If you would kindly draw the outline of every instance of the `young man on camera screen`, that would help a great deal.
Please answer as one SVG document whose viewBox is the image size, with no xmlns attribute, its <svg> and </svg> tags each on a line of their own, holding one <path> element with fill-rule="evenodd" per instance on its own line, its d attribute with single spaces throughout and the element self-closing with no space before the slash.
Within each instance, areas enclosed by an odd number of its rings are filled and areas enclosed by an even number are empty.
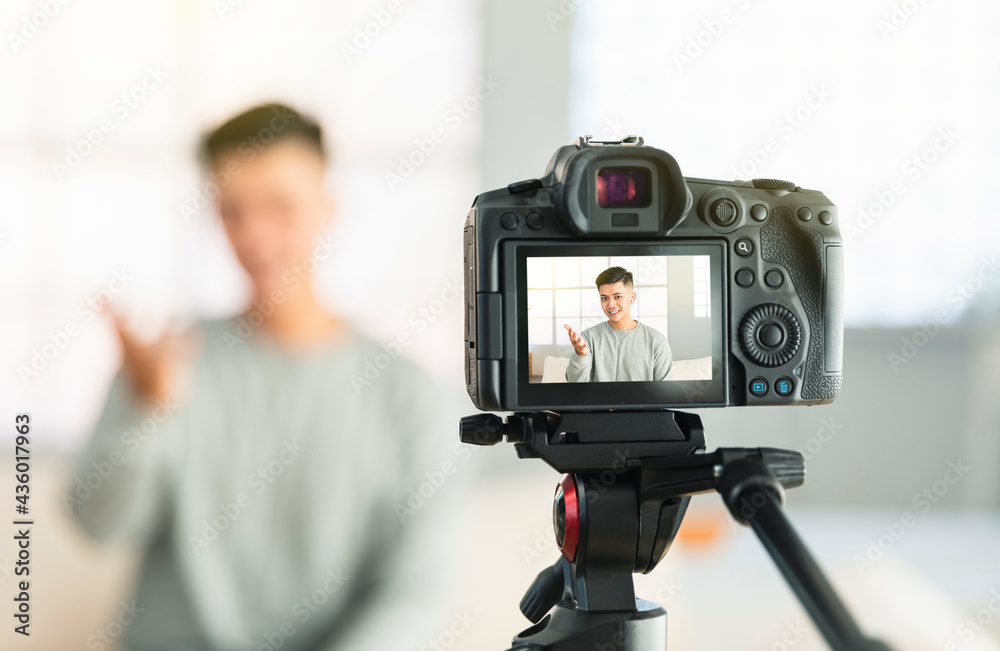
<svg viewBox="0 0 1000 651">
<path fill-rule="evenodd" d="M 672 354 L 666 338 L 662 333 L 635 320 L 631 315 L 631 308 L 636 299 L 632 273 L 616 265 L 604 271 L 596 279 L 602 309 L 608 320 L 577 333 L 569 324 L 564 324 L 575 352 L 567 366 L 566 377 L 569 382 L 660 381 L 666 379 L 672 363 Z"/>
</svg>

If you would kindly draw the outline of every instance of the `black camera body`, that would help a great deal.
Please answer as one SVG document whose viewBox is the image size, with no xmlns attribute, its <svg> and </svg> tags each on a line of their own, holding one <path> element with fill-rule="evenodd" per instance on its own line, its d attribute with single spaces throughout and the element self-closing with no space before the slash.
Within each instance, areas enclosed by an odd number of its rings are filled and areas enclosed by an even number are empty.
<svg viewBox="0 0 1000 651">
<path fill-rule="evenodd" d="M 674 157 L 633 137 L 604 143 L 585 136 L 555 152 L 543 176 L 478 195 L 464 225 L 466 385 L 477 408 L 498 411 L 559 410 L 644 410 L 720 406 L 821 404 L 834 400 L 842 383 L 843 314 L 843 252 L 836 207 L 821 192 L 799 188 L 790 182 L 764 179 L 730 182 L 683 177 Z M 561 323 L 570 320 L 589 336 L 591 363 L 614 368 L 613 350 L 597 347 L 598 337 L 622 336 L 606 318 L 592 271 L 604 267 L 632 265 L 636 279 L 631 310 L 641 309 L 636 325 L 653 324 L 672 351 L 668 375 L 623 381 L 574 379 L 575 354 Z"/>
</svg>

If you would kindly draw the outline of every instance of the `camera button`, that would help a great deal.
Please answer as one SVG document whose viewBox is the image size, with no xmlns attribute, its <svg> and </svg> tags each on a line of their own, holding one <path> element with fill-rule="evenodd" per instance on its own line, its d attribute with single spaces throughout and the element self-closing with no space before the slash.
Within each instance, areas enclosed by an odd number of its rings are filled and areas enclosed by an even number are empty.
<svg viewBox="0 0 1000 651">
<path fill-rule="evenodd" d="M 750 238 L 744 237 L 737 240 L 734 247 L 736 254 L 742 257 L 747 257 L 753 254 L 754 248 L 753 242 Z"/>
<path fill-rule="evenodd" d="M 807 222 L 812 219 L 812 211 L 807 207 L 802 207 L 798 210 L 797 215 L 800 221 Z"/>
<path fill-rule="evenodd" d="M 776 393 L 781 396 L 788 396 L 794 391 L 794 384 L 790 378 L 786 377 L 782 377 L 775 381 L 774 388 Z"/>
<path fill-rule="evenodd" d="M 764 281 L 767 286 L 774 289 L 781 287 L 784 281 L 783 274 L 777 270 L 773 269 L 766 272 L 764 277 Z"/>
<path fill-rule="evenodd" d="M 762 204 L 755 204 L 750 210 L 750 215 L 755 221 L 762 222 L 767 218 L 767 208 Z"/>
<path fill-rule="evenodd" d="M 710 208 L 710 217 L 719 227 L 729 227 L 736 221 L 739 215 L 739 210 L 735 202 L 727 198 L 723 198 L 715 201 Z"/>
<path fill-rule="evenodd" d="M 758 377 L 750 381 L 749 388 L 750 393 L 758 397 L 762 397 L 768 393 L 768 382 L 763 378 Z"/>
<path fill-rule="evenodd" d="M 758 342 L 763 346 L 767 348 L 776 348 L 781 345 L 785 337 L 785 333 L 779 325 L 773 323 L 769 323 L 764 325 L 758 330 L 757 335 Z"/>
<path fill-rule="evenodd" d="M 823 211 L 819 212 L 818 218 L 820 222 L 824 225 L 830 225 L 833 219 L 832 214 L 828 211 Z"/>
<path fill-rule="evenodd" d="M 542 228 L 544 223 L 543 221 L 543 217 L 540 213 L 532 212 L 527 215 L 526 220 L 526 224 L 530 229 L 534 230 L 538 230 Z"/>
<path fill-rule="evenodd" d="M 740 287 L 747 288 L 754 284 L 755 276 L 752 270 L 746 267 L 745 267 L 738 270 L 735 275 L 735 281 Z"/>
<path fill-rule="evenodd" d="M 540 189 L 543 187 L 541 179 L 529 179 L 527 180 L 521 181 L 508 184 L 507 189 L 510 194 L 515 194 Z"/>
<path fill-rule="evenodd" d="M 507 230 L 513 230 L 518 227 L 519 220 L 517 215 L 511 212 L 507 212 L 502 215 L 500 219 L 500 223 L 503 228 Z"/>
</svg>

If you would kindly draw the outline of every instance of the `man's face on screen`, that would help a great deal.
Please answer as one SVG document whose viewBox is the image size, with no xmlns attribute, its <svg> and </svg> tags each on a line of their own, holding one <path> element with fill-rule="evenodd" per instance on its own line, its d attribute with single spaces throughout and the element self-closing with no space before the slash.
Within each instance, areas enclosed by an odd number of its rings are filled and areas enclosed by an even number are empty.
<svg viewBox="0 0 1000 651">
<path fill-rule="evenodd" d="M 598 286 L 602 308 L 609 320 L 613 323 L 627 322 L 631 319 L 630 310 L 636 294 L 622 282 Z"/>
<path fill-rule="evenodd" d="M 258 293 L 269 294 L 275 290 L 282 290 L 282 283 L 295 276 L 295 270 L 303 268 L 313 254 L 317 239 L 329 225 L 333 214 L 333 203 L 324 185 L 325 163 L 317 152 L 305 143 L 288 139 L 244 156 L 233 150 L 229 155 L 220 156 L 214 167 L 220 186 L 217 205 L 224 227 L 237 257 L 250 276 Z"/>
</svg>

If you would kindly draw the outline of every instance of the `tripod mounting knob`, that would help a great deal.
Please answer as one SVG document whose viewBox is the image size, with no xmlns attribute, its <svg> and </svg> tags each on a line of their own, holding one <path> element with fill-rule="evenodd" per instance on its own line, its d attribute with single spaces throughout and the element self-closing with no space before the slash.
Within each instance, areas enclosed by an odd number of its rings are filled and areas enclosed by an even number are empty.
<svg viewBox="0 0 1000 651">
<path fill-rule="evenodd" d="M 734 518 L 742 524 L 749 525 L 754 516 L 766 501 L 770 500 L 780 507 L 784 501 L 784 489 L 803 485 L 805 477 L 805 462 L 800 452 L 770 448 L 759 448 L 748 450 L 740 450 L 740 455 L 724 463 L 716 487 Z M 719 452 L 733 453 L 737 449 L 723 449 Z"/>
<path fill-rule="evenodd" d="M 506 425 L 501 417 L 490 413 L 483 413 L 462 417 L 460 423 L 460 440 L 464 443 L 483 446 L 491 446 L 501 442 L 506 432 Z"/>
<path fill-rule="evenodd" d="M 794 488 L 804 485 L 806 473 L 804 458 L 800 452 L 771 448 L 760 448 L 761 457 L 776 480 L 785 488 Z"/>
</svg>

